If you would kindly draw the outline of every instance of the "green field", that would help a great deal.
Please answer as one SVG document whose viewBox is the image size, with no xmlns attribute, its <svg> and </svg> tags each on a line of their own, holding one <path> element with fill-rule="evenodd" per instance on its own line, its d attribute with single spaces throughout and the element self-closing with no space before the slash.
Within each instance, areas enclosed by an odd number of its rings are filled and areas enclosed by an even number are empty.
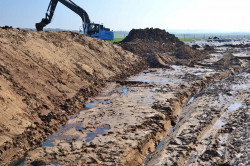
<svg viewBox="0 0 250 166">
<path fill-rule="evenodd" d="M 115 39 L 109 42 L 115 43 L 113 42 L 119 42 L 123 40 L 125 38 L 113 38 Z"/>
</svg>

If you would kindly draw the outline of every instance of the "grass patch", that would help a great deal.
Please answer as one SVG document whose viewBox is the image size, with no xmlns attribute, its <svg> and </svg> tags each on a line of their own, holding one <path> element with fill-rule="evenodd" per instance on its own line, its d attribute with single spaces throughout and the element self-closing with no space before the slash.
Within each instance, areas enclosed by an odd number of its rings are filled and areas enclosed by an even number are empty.
<svg viewBox="0 0 250 166">
<path fill-rule="evenodd" d="M 109 42 L 115 43 L 113 42 L 119 42 L 123 40 L 125 38 L 113 38 L 115 39 Z"/>
<path fill-rule="evenodd" d="M 180 38 L 180 41 L 187 42 L 193 41 L 192 40 L 192 38 L 187 38 L 183 39 L 185 38 Z"/>
</svg>

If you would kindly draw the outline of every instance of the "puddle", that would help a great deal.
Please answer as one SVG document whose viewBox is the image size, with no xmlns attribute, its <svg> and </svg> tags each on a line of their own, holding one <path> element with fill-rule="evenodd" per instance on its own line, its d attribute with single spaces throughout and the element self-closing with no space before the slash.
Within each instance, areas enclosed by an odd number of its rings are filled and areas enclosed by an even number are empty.
<svg viewBox="0 0 250 166">
<path fill-rule="evenodd" d="M 146 162 L 145 160 L 144 165 L 147 165 L 148 161 L 151 156 L 151 153 L 149 153 L 146 157 Z"/>
<path fill-rule="evenodd" d="M 153 88 L 152 91 L 155 92 L 160 91 L 162 89 L 160 88 Z"/>
<path fill-rule="evenodd" d="M 53 162 L 49 162 L 49 164 L 54 165 L 59 165 L 59 163 Z"/>
<path fill-rule="evenodd" d="M 177 124 L 180 120 L 182 109 L 181 109 L 178 116 L 177 122 Z"/>
<path fill-rule="evenodd" d="M 110 126 L 108 125 L 104 126 L 106 127 L 101 128 L 97 128 L 95 132 L 89 132 L 86 138 L 86 142 L 90 142 L 90 141 L 94 140 L 97 135 L 102 135 L 106 134 L 106 130 L 109 130 L 110 128 Z"/>
<path fill-rule="evenodd" d="M 165 138 L 161 141 L 159 141 L 161 142 L 157 145 L 156 150 L 160 148 L 162 146 L 164 142 L 168 137 L 167 135 L 166 137 L 163 137 Z M 170 130 L 168 135 L 172 133 L 174 128 L 172 127 Z"/>
<path fill-rule="evenodd" d="M 53 147 L 54 145 L 54 139 L 62 136 L 63 135 L 63 131 L 61 130 L 65 129 L 61 126 L 59 129 L 59 130 L 55 136 L 51 135 L 53 136 L 48 137 L 48 139 L 47 140 L 43 142 L 42 147 Z"/>
<path fill-rule="evenodd" d="M 43 142 L 42 147 L 52 147 L 54 146 L 54 142 L 56 138 L 65 139 L 67 139 L 68 136 L 63 136 L 64 132 L 73 128 L 75 128 L 77 132 L 78 131 L 82 131 L 86 130 L 85 128 L 81 127 L 81 123 L 68 123 L 64 126 L 59 127 L 59 131 L 57 132 L 53 135 L 49 137 L 48 138 L 47 140 Z"/>
<path fill-rule="evenodd" d="M 90 102 L 88 103 L 84 106 L 88 109 L 91 109 L 96 107 L 97 106 L 93 104 L 96 104 L 94 102 Z"/>
<path fill-rule="evenodd" d="M 235 103 L 230 105 L 227 111 L 228 114 L 229 112 L 237 110 L 241 107 L 242 107 L 242 104 L 241 103 L 235 102 Z"/>
<path fill-rule="evenodd" d="M 54 140 L 48 140 L 44 141 L 44 143 L 42 145 L 42 147 L 53 147 L 54 145 Z"/>
<path fill-rule="evenodd" d="M 69 143 L 73 141 L 78 139 L 78 137 L 73 137 L 73 138 L 68 135 L 64 135 L 65 132 L 73 128 L 74 128 L 79 132 L 83 132 L 87 130 L 85 128 L 81 126 L 82 124 L 81 122 L 73 123 L 69 123 L 69 121 L 68 121 L 65 126 L 61 126 L 59 127 L 59 131 L 57 132 L 53 135 L 49 136 L 47 140 L 43 142 L 42 147 L 53 147 L 56 139 L 62 139 L 66 140 L 67 143 Z M 89 132 L 86 138 L 86 141 L 89 142 L 93 140 L 97 135 L 101 135 L 106 134 L 106 130 L 109 130 L 111 126 L 107 125 L 102 128 L 97 128 L 95 132 Z M 110 99 L 105 99 L 101 100 L 94 100 L 90 102 L 88 102 L 85 106 L 86 109 L 91 109 L 97 107 L 98 104 L 102 104 L 106 105 L 112 103 L 112 100 Z M 13 166 L 22 166 L 24 163 L 25 159 L 23 158 L 15 162 Z M 121 92 L 120 96 L 122 96 L 129 92 L 127 87 L 123 87 L 120 92 Z M 76 115 L 74 115 L 68 117 L 70 121 L 70 119 L 74 119 L 78 116 Z M 58 163 L 52 162 L 49 163 L 53 165 L 58 165 Z M 23 162 L 20 164 L 18 163 Z"/>
<path fill-rule="evenodd" d="M 90 109 L 97 107 L 98 104 L 100 103 L 106 105 L 111 103 L 113 101 L 109 99 L 107 100 L 102 100 L 92 101 L 86 104 L 85 107 L 85 108 Z"/>
<path fill-rule="evenodd" d="M 186 103 L 189 104 L 194 100 L 194 97 L 191 97 L 189 101 Z"/>
<path fill-rule="evenodd" d="M 221 118 L 217 120 L 213 127 L 217 129 L 219 129 L 223 127 L 226 123 L 227 122 L 223 121 L 223 118 Z"/>
<path fill-rule="evenodd" d="M 122 96 L 126 94 L 127 92 L 128 94 L 128 88 L 127 87 L 123 87 L 121 91 L 120 97 L 121 96 Z"/>
<path fill-rule="evenodd" d="M 238 110 L 241 106 L 242 108 L 242 104 L 237 102 L 236 102 L 232 104 L 228 107 L 227 112 L 222 115 L 215 123 L 213 127 L 216 129 L 220 129 L 228 122 L 225 122 L 224 116 L 225 118 L 226 114 L 231 112 L 232 111 Z"/>
<path fill-rule="evenodd" d="M 180 67 L 176 65 L 172 65 L 171 67 L 176 70 L 180 69 Z"/>
<path fill-rule="evenodd" d="M 109 100 L 98 100 L 98 102 L 103 104 L 106 105 L 111 103 L 113 101 Z"/>
<path fill-rule="evenodd" d="M 191 154 L 189 159 L 187 165 L 191 165 L 195 160 L 196 159 L 196 155 L 195 154 Z"/>
</svg>

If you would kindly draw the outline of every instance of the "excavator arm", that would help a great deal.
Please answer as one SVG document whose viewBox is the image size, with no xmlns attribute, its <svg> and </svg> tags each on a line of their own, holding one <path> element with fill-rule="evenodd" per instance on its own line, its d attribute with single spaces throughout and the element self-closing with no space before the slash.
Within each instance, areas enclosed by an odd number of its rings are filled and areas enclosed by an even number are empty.
<svg viewBox="0 0 250 166">
<path fill-rule="evenodd" d="M 50 24 L 54 14 L 56 7 L 58 3 L 59 2 L 60 2 L 67 7 L 77 14 L 81 17 L 84 24 L 89 24 L 90 22 L 89 16 L 88 16 L 87 12 L 70 0 L 51 0 L 48 8 L 47 11 L 45 18 L 42 19 L 41 22 L 36 24 L 36 27 L 37 31 L 43 31 L 43 29 L 46 25 Z"/>
</svg>

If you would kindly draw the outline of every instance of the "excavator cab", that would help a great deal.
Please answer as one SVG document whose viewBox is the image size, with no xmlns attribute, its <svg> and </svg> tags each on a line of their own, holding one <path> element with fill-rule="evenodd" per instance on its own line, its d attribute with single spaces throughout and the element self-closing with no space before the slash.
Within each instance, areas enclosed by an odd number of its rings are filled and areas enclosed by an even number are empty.
<svg viewBox="0 0 250 166">
<path fill-rule="evenodd" d="M 89 23 L 87 26 L 87 32 L 86 34 L 91 37 L 95 37 L 103 40 L 114 40 L 114 32 L 112 31 L 109 30 L 111 29 L 106 28 L 102 25 L 93 23 Z"/>
<path fill-rule="evenodd" d="M 92 35 L 98 33 L 99 33 L 99 25 L 97 24 L 90 24 L 88 25 L 87 34 L 91 36 Z"/>
</svg>

